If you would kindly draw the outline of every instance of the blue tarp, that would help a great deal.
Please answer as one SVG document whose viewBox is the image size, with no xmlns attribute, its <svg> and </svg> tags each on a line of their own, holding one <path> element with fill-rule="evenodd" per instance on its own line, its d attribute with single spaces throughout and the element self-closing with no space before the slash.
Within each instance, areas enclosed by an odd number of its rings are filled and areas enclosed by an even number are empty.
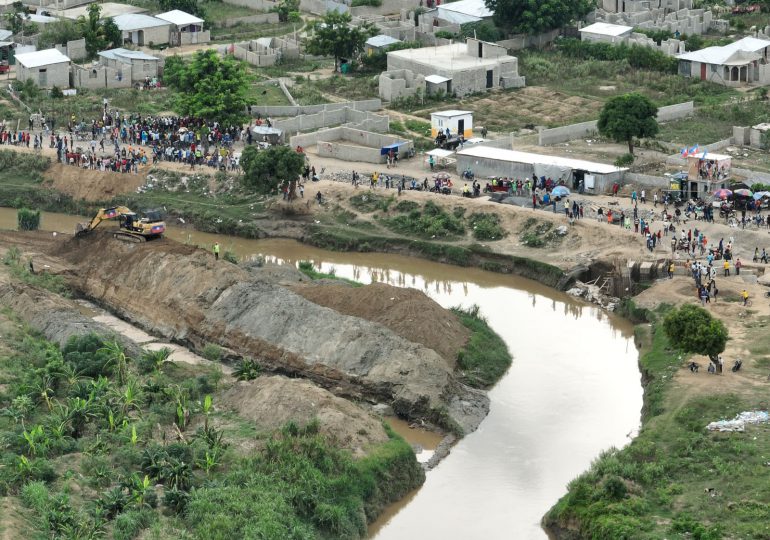
<svg viewBox="0 0 770 540">
<path fill-rule="evenodd" d="M 396 153 L 400 152 L 399 151 L 399 147 L 408 143 L 404 141 L 405 142 L 401 142 L 386 146 L 382 147 L 381 150 L 381 155 L 386 155 L 392 150 Z"/>
</svg>

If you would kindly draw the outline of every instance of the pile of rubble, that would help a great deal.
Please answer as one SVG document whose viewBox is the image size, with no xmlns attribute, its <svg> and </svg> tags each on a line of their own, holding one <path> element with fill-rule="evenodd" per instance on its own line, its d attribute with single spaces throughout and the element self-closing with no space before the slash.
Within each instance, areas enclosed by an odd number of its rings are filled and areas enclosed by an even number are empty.
<svg viewBox="0 0 770 540">
<path fill-rule="evenodd" d="M 568 295 L 583 299 L 589 302 L 597 305 L 611 312 L 616 309 L 620 302 L 619 298 L 606 294 L 601 287 L 594 284 L 586 284 L 577 280 L 572 287 L 566 291 Z"/>
</svg>

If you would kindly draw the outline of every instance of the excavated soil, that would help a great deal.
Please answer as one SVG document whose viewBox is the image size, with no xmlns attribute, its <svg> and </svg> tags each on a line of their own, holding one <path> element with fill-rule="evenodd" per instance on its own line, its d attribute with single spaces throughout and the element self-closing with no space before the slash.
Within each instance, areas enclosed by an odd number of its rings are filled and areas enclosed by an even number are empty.
<svg viewBox="0 0 770 540">
<path fill-rule="evenodd" d="M 301 426 L 314 419 L 318 420 L 321 432 L 335 439 L 341 447 L 351 450 L 356 458 L 365 455 L 366 449 L 375 444 L 386 442 L 388 438 L 380 420 L 357 405 L 349 401 L 338 397 L 306 380 L 289 378 L 281 376 L 264 376 L 252 381 L 239 382 L 224 392 L 218 403 L 237 412 L 239 416 L 254 422 L 261 429 L 271 431 L 279 428 L 289 421 L 293 421 Z"/>
<path fill-rule="evenodd" d="M 435 418 L 444 414 L 466 432 L 474 430 L 488 412 L 488 399 L 485 393 L 470 388 L 457 382 L 447 360 L 432 349 L 404 338 L 382 324 L 344 314 L 312 302 L 286 288 L 227 262 L 217 261 L 207 252 L 166 239 L 139 244 L 129 244 L 117 241 L 106 231 L 96 231 L 87 237 L 60 242 L 53 252 L 70 263 L 73 269 L 72 285 L 82 294 L 151 332 L 200 350 L 209 343 L 219 344 L 242 356 L 257 358 L 268 370 L 288 375 L 306 377 L 340 395 L 390 403 L 396 412 L 410 418 Z"/>
<path fill-rule="evenodd" d="M 291 289 L 312 302 L 345 314 L 365 319 L 385 326 L 398 335 L 412 342 L 421 344 L 437 352 L 444 358 L 451 369 L 455 368 L 458 351 L 466 344 L 470 336 L 470 332 L 453 313 L 443 308 L 421 291 L 378 283 L 361 287 L 351 287 L 339 285 L 303 286 L 296 286 Z"/>
<path fill-rule="evenodd" d="M 145 183 L 145 175 L 129 173 L 104 172 L 66 165 L 59 163 L 50 167 L 44 174 L 46 186 L 70 196 L 76 200 L 83 200 L 91 202 L 100 201 L 107 201 L 118 195 L 128 193 L 135 193 L 136 189 Z"/>
</svg>

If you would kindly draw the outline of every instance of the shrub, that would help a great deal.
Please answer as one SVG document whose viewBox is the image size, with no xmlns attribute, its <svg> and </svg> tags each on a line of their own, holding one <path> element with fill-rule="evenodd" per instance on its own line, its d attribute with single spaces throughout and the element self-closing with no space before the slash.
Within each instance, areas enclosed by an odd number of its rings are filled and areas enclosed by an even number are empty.
<svg viewBox="0 0 770 540">
<path fill-rule="evenodd" d="M 378 7 L 382 6 L 382 0 L 352 0 L 351 7 L 367 6 Z"/>
<path fill-rule="evenodd" d="M 115 520 L 113 528 L 113 536 L 114 540 L 133 540 L 144 529 L 148 528 L 157 518 L 157 514 L 149 509 L 144 509 L 140 510 L 133 510 L 119 514 Z"/>
<path fill-rule="evenodd" d="M 233 264 L 239 264 L 239 259 L 237 255 L 233 251 L 229 250 L 225 250 L 223 254 L 223 258 L 224 260 Z"/>
<path fill-rule="evenodd" d="M 217 362 L 221 360 L 223 352 L 221 347 L 213 343 L 207 343 L 202 352 L 203 357 L 211 361 Z"/>
<path fill-rule="evenodd" d="M 64 97 L 64 95 L 61 89 L 57 86 L 53 86 L 50 92 L 50 97 L 53 99 L 60 99 Z"/>
<path fill-rule="evenodd" d="M 458 352 L 458 367 L 463 370 L 463 378 L 466 383 L 475 387 L 487 387 L 499 380 L 511 364 L 512 358 L 505 343 L 500 336 L 491 329 L 486 320 L 479 313 L 478 305 L 474 305 L 466 309 L 456 307 L 452 309 L 453 313 L 459 317 L 461 323 L 472 332 L 468 342 L 462 350 Z"/>
<path fill-rule="evenodd" d="M 625 153 L 617 158 L 614 162 L 615 167 L 627 167 L 633 164 L 635 158 L 633 154 Z"/>
<path fill-rule="evenodd" d="M 25 208 L 20 208 L 17 212 L 18 230 L 29 231 L 37 230 L 39 227 L 41 218 L 41 214 L 40 210 L 33 210 Z"/>
<path fill-rule="evenodd" d="M 95 378 L 101 375 L 108 376 L 112 375 L 113 370 L 108 352 L 104 350 L 106 342 L 99 335 L 92 333 L 80 336 L 71 336 L 62 350 L 62 354 L 65 361 L 71 363 L 77 372 L 84 376 Z"/>
<path fill-rule="evenodd" d="M 605 480 L 603 487 L 604 492 L 606 497 L 611 500 L 620 500 L 626 497 L 627 491 L 626 485 L 620 477 L 616 476 L 613 476 Z"/>
<path fill-rule="evenodd" d="M 33 481 L 24 485 L 21 490 L 21 497 L 24 505 L 40 513 L 44 512 L 45 508 L 48 503 L 50 496 L 48 488 L 44 482 L 38 481 Z"/>
<path fill-rule="evenodd" d="M 473 237 L 479 240 L 499 240 L 508 234 L 500 225 L 500 219 L 498 215 L 494 214 L 477 213 L 470 216 L 469 221 L 470 225 L 473 230 Z"/>
<path fill-rule="evenodd" d="M 237 380 L 244 381 L 254 380 L 261 374 L 261 368 L 257 362 L 252 359 L 243 359 L 233 373 Z"/>
</svg>

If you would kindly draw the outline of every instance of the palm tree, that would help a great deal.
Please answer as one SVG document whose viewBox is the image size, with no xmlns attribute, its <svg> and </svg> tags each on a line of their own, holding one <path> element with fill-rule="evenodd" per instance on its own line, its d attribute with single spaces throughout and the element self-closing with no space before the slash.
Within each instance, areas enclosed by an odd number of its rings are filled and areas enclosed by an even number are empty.
<svg viewBox="0 0 770 540">
<path fill-rule="evenodd" d="M 105 48 L 107 42 L 104 25 L 100 22 L 102 7 L 95 3 L 88 6 L 86 15 L 81 15 L 77 20 L 77 24 L 86 41 L 86 49 L 89 57 L 95 57 L 98 52 Z"/>
<path fill-rule="evenodd" d="M 87 423 L 96 416 L 93 403 L 90 399 L 87 400 L 77 397 L 69 399 L 66 406 L 62 406 L 62 415 L 69 421 L 71 428 L 73 437 L 77 439 L 82 433 L 82 431 Z"/>
<path fill-rule="evenodd" d="M 128 368 L 129 358 L 125 353 L 123 346 L 115 340 L 107 341 L 98 351 L 107 355 L 107 364 L 114 364 L 118 377 L 118 381 L 120 385 L 124 384 L 126 377 Z M 89 8 L 93 6 L 96 4 L 92 4 Z"/>
</svg>

